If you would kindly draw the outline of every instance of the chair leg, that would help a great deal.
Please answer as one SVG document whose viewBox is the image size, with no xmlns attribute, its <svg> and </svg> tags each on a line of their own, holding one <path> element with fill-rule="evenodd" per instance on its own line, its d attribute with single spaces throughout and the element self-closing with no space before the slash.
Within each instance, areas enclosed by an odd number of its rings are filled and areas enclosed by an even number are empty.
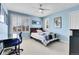
<svg viewBox="0 0 79 59">
<path fill-rule="evenodd" d="M 20 46 L 18 44 L 18 50 L 17 48 L 18 52 L 18 55 L 20 55 Z"/>
<path fill-rule="evenodd" d="M 19 50 L 23 51 L 24 50 L 20 48 L 20 44 L 19 46 Z"/>
<path fill-rule="evenodd" d="M 17 56 L 17 54 L 18 50 L 17 52 L 17 46 L 15 46 L 15 51 L 14 51 Z"/>
<path fill-rule="evenodd" d="M 20 49 L 20 45 L 18 45 L 18 55 L 20 55 L 20 51 L 23 51 L 23 49 Z"/>
<path fill-rule="evenodd" d="M 10 50 L 13 52 L 11 52 L 7 55 L 17 54 L 15 55 L 20 55 L 20 51 L 23 51 L 23 49 L 20 49 L 20 45 L 15 46 L 15 49 Z"/>
<path fill-rule="evenodd" d="M 4 49 L 2 49 L 0 53 L 0 55 L 1 55 Z"/>
</svg>

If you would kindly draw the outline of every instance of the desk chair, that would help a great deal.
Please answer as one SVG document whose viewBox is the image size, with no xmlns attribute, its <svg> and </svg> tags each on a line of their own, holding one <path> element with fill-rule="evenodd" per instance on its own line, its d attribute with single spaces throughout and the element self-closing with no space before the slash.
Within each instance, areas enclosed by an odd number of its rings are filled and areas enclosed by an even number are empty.
<svg viewBox="0 0 79 59">
<path fill-rule="evenodd" d="M 20 50 L 23 51 L 23 49 L 20 49 L 20 45 L 22 42 L 22 32 L 19 33 L 19 38 L 14 38 L 6 40 L 3 41 L 4 47 L 5 48 L 9 47 L 13 47 L 14 45 L 15 49 L 11 49 L 12 52 L 8 54 L 10 55 L 13 54 L 20 55 Z"/>
</svg>

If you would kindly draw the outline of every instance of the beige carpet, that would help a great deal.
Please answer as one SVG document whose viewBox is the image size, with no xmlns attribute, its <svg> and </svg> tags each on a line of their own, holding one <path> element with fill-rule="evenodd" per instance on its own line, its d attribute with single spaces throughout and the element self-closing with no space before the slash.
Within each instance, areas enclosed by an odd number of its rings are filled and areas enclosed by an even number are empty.
<svg viewBox="0 0 79 59">
<path fill-rule="evenodd" d="M 69 45 L 67 43 L 59 42 L 54 42 L 50 44 L 50 45 L 46 47 L 42 44 L 37 41 L 36 41 L 32 39 L 24 39 L 22 45 L 21 43 L 21 48 L 25 49 L 23 50 L 25 51 L 21 52 L 21 55 L 68 55 L 69 53 Z"/>
</svg>

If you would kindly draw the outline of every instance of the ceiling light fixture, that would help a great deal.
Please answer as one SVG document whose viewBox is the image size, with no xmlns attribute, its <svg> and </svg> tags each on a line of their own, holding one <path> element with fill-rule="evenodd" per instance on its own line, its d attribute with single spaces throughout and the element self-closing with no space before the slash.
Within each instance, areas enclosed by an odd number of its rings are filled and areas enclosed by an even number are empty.
<svg viewBox="0 0 79 59">
<path fill-rule="evenodd" d="M 39 9 L 39 12 L 42 13 L 43 13 L 43 10 Z"/>
<path fill-rule="evenodd" d="M 45 10 L 50 10 L 48 9 L 43 8 L 43 4 L 40 4 L 39 10 L 38 11 L 42 14 L 43 14 Z"/>
</svg>

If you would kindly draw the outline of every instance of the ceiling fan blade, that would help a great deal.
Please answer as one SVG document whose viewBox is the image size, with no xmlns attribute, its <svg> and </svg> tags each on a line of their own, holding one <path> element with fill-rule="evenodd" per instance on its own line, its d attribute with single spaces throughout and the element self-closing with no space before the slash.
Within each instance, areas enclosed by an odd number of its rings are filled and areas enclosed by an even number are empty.
<svg viewBox="0 0 79 59">
<path fill-rule="evenodd" d="M 39 9 L 38 7 L 39 10 L 38 11 L 42 14 L 44 14 L 44 11 L 51 10 L 49 9 L 43 8 L 43 5 L 41 3 Z"/>
<path fill-rule="evenodd" d="M 43 9 L 46 10 L 51 10 L 49 9 Z"/>
<path fill-rule="evenodd" d="M 39 8 L 39 10 L 51 10 L 49 9 Z"/>
</svg>

